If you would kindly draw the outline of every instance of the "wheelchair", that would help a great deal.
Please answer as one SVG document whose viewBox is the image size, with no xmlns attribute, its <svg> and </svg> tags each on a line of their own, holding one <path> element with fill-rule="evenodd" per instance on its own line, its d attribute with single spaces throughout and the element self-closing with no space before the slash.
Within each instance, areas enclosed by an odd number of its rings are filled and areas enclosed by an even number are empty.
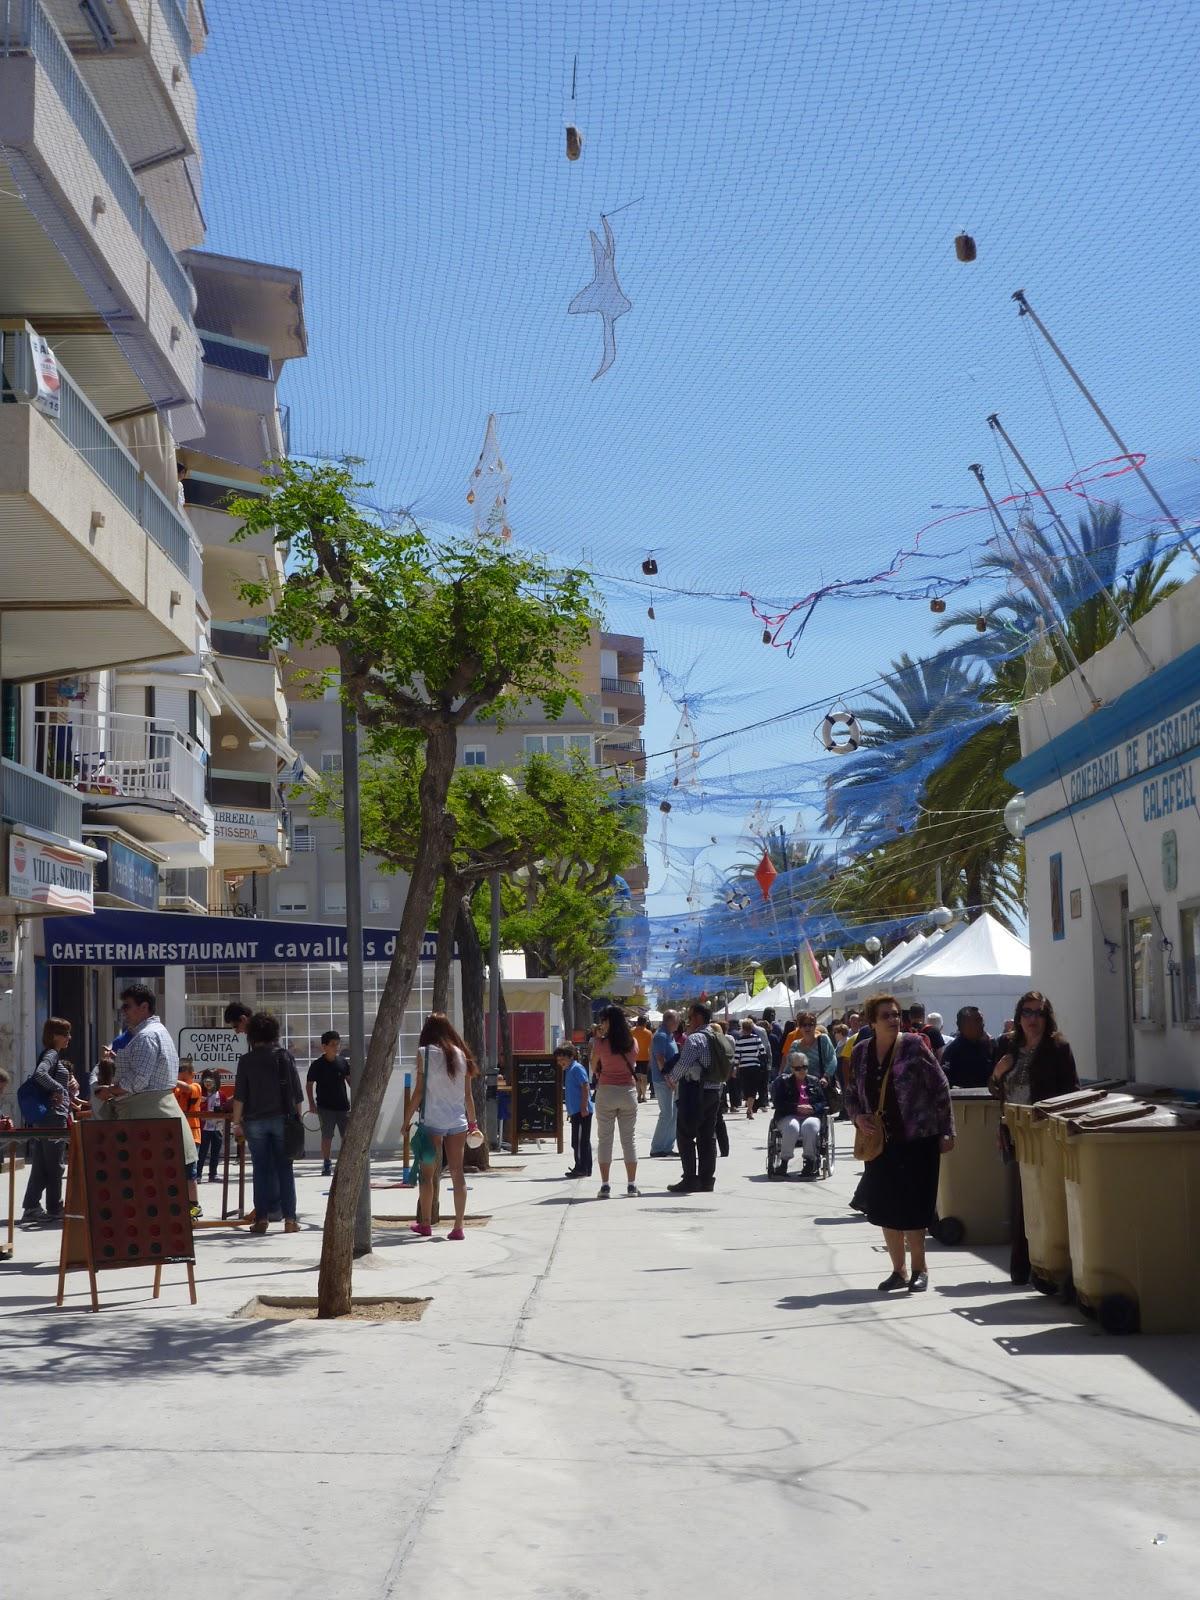
<svg viewBox="0 0 1200 1600">
<path fill-rule="evenodd" d="M 831 1176 L 836 1156 L 834 1128 L 834 1114 L 827 1108 L 821 1117 L 821 1130 L 819 1140 L 817 1178 L 826 1179 Z M 782 1140 L 778 1114 L 773 1111 L 767 1138 L 767 1153 L 766 1174 L 769 1179 L 787 1179 L 787 1166 L 781 1159 Z M 798 1140 L 795 1154 L 801 1154 L 802 1146 Z"/>
</svg>

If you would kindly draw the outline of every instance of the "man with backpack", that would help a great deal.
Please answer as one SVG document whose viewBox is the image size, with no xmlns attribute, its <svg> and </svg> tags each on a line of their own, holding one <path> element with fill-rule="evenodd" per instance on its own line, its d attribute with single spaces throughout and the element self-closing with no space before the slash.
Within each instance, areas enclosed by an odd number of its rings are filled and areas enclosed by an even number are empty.
<svg viewBox="0 0 1200 1600">
<path fill-rule="evenodd" d="M 734 1049 L 732 1041 L 719 1029 L 712 1026 L 711 1007 L 697 1001 L 689 1010 L 688 1035 L 677 1059 L 665 1076 L 677 1090 L 676 1140 L 683 1168 L 682 1180 L 668 1187 L 669 1193 L 711 1192 L 715 1186 L 717 1147 L 717 1123 L 720 1112 L 721 1090 L 734 1069 Z"/>
</svg>

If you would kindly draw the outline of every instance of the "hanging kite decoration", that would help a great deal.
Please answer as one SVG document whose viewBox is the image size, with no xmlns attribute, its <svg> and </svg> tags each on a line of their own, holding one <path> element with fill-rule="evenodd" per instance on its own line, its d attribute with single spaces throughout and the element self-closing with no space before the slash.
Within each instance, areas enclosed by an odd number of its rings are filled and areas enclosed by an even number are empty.
<svg viewBox="0 0 1200 1600">
<path fill-rule="evenodd" d="M 511 476 L 501 456 L 495 414 L 489 414 L 482 448 L 468 486 L 467 501 L 473 508 L 473 526 L 476 536 L 494 538 L 507 542 L 513 537 L 508 523 L 507 502 Z"/>
<path fill-rule="evenodd" d="M 818 731 L 818 735 L 827 751 L 840 755 L 850 753 L 858 749 L 862 741 L 862 726 L 853 712 L 844 709 L 840 711 L 831 710 L 825 717 Z"/>
<path fill-rule="evenodd" d="M 595 313 L 601 316 L 603 324 L 603 352 L 601 364 L 593 376 L 593 382 L 607 371 L 616 358 L 615 321 L 633 308 L 622 290 L 615 273 L 615 241 L 607 216 L 601 216 L 604 243 L 589 229 L 594 263 L 594 279 L 572 299 L 568 308 L 569 315 Z"/>
</svg>

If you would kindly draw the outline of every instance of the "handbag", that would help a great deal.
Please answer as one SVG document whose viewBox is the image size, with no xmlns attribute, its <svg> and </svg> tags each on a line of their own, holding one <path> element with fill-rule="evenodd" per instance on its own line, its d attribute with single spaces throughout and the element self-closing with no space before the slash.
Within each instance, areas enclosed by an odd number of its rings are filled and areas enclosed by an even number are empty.
<svg viewBox="0 0 1200 1600">
<path fill-rule="evenodd" d="M 283 1120 L 283 1143 L 285 1159 L 292 1162 L 303 1157 L 305 1150 L 305 1131 L 301 1117 L 292 1109 L 291 1090 L 288 1081 L 288 1059 L 285 1052 L 281 1050 L 276 1055 L 279 1077 Z"/>
<path fill-rule="evenodd" d="M 876 1125 L 870 1130 L 864 1130 L 856 1124 L 853 1154 L 855 1159 L 868 1163 L 878 1158 L 883 1152 L 886 1140 L 882 1114 L 895 1051 L 894 1045 L 881 1082 L 878 1104 L 875 1111 Z"/>
</svg>

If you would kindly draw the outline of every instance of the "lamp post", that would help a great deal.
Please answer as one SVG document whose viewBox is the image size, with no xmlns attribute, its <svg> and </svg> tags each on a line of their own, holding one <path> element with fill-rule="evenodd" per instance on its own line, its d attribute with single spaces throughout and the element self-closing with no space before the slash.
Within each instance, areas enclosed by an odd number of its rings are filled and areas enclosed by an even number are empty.
<svg viewBox="0 0 1200 1600">
<path fill-rule="evenodd" d="M 877 963 L 881 954 L 882 948 L 882 944 L 880 940 L 877 936 L 872 935 L 865 940 L 864 947 L 873 964 Z"/>
</svg>

